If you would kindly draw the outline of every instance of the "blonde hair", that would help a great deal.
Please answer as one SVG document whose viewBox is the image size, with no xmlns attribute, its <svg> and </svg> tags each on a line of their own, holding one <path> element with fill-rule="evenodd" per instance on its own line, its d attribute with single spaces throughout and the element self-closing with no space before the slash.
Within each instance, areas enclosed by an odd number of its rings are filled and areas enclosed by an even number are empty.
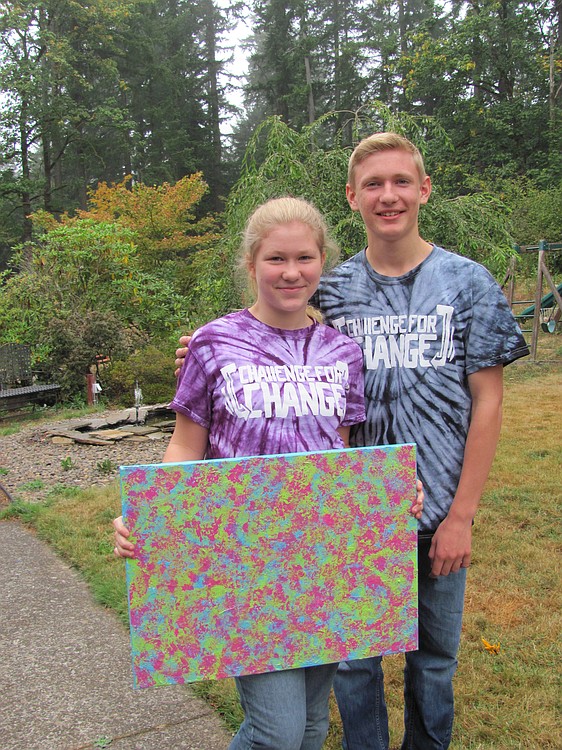
<svg viewBox="0 0 562 750">
<path fill-rule="evenodd" d="M 351 155 L 348 166 L 348 184 L 354 188 L 355 171 L 358 165 L 362 163 L 371 154 L 394 149 L 406 151 L 412 155 L 421 180 L 422 182 L 426 177 L 426 173 L 422 155 L 417 147 L 410 141 L 406 138 L 396 133 L 390 132 L 380 132 L 367 137 L 358 144 Z"/>
<path fill-rule="evenodd" d="M 240 265 L 247 271 L 255 259 L 262 242 L 274 228 L 296 222 L 301 223 L 310 228 L 313 233 L 321 252 L 325 257 L 325 265 L 333 266 L 337 261 L 339 256 L 339 247 L 330 235 L 327 224 L 318 209 L 306 200 L 289 196 L 271 199 L 260 205 L 250 216 L 246 224 L 243 234 L 240 252 Z M 322 319 L 321 313 L 309 306 L 306 312 L 317 321 Z M 254 297 L 257 291 L 254 280 L 248 279 Z"/>
</svg>

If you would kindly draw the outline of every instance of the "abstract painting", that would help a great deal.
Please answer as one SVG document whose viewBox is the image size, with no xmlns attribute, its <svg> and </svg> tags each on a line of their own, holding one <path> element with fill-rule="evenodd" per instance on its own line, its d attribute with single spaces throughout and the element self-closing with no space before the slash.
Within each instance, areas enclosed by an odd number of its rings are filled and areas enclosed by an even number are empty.
<svg viewBox="0 0 562 750">
<path fill-rule="evenodd" d="M 182 683 L 321 664 L 417 649 L 417 522 L 408 512 L 415 497 L 416 457 L 414 444 L 167 464 L 126 466 L 120 468 L 123 515 L 136 546 L 136 559 L 126 561 L 134 687 Z"/>
</svg>

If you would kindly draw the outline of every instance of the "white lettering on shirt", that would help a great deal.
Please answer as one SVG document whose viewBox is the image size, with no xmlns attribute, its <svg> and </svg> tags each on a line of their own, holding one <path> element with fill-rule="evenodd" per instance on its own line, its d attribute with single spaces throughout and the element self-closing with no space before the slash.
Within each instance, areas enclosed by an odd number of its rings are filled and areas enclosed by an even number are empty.
<svg viewBox="0 0 562 750">
<path fill-rule="evenodd" d="M 230 363 L 220 369 L 225 383 L 220 389 L 225 399 L 225 407 L 232 415 L 244 419 L 300 417 L 306 415 L 335 416 L 344 417 L 346 408 L 346 393 L 349 388 L 349 371 L 347 363 L 338 360 L 335 365 L 319 365 L 314 367 L 306 365 L 243 365 L 239 367 L 234 363 Z"/>
<path fill-rule="evenodd" d="M 372 370 L 382 367 L 386 369 L 397 368 L 413 369 L 418 367 L 425 368 L 441 368 L 449 361 L 454 360 L 455 354 L 453 315 L 455 310 L 451 305 L 436 305 L 436 314 L 389 315 L 347 319 L 341 316 L 330 322 L 339 331 L 353 338 L 363 347 L 365 367 Z"/>
</svg>

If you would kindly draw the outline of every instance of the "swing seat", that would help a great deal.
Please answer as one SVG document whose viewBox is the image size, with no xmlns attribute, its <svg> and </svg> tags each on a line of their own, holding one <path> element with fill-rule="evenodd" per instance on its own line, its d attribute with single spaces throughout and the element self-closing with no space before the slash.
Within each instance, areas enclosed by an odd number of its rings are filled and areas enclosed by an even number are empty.
<svg viewBox="0 0 562 750">
<path fill-rule="evenodd" d="M 554 320 L 549 320 L 549 321 L 541 323 L 541 327 L 544 332 L 549 333 L 554 333 L 556 328 L 556 321 Z"/>
</svg>

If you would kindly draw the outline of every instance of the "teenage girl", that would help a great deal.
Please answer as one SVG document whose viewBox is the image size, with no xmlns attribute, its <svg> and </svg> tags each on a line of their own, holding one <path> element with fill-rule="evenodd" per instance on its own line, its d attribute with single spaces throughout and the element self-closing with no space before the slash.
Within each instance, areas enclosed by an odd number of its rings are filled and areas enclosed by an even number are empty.
<svg viewBox="0 0 562 750">
<path fill-rule="evenodd" d="M 328 251 L 335 249 L 323 219 L 315 207 L 300 199 L 286 197 L 267 201 L 252 214 L 246 226 L 242 246 L 242 258 L 257 299 L 250 308 L 235 312 L 201 327 L 192 338 L 171 408 L 176 411 L 176 426 L 163 460 L 170 462 L 347 448 L 350 426 L 365 419 L 362 352 L 355 342 L 313 318 L 308 303 L 319 283 Z M 321 750 L 329 727 L 328 700 L 337 664 L 327 664 L 235 678 L 245 718 L 229 749 Z M 134 557 L 134 549 L 121 517 L 115 520 L 116 556 Z M 410 512 L 417 517 L 421 515 L 423 495 L 418 486 L 418 496 Z"/>
</svg>

